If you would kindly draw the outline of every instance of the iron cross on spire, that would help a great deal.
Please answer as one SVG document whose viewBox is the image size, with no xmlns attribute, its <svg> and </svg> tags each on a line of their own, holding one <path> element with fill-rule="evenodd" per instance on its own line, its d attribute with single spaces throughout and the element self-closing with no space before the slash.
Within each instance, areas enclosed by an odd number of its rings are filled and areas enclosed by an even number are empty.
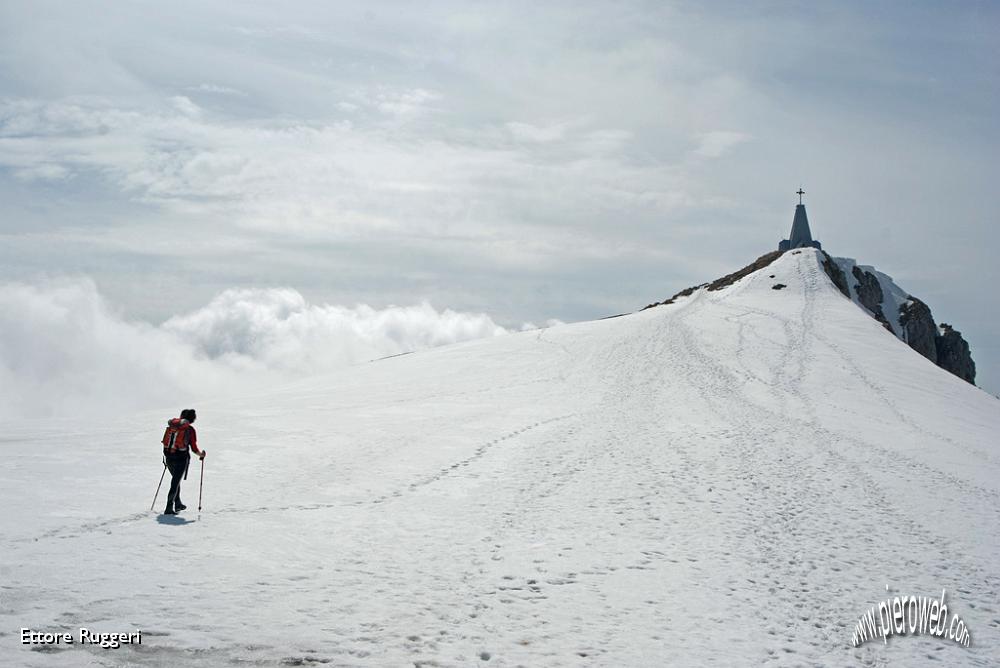
<svg viewBox="0 0 1000 668">
<path fill-rule="evenodd" d="M 802 195 L 806 193 L 805 192 L 800 186 L 799 190 L 795 193 L 799 195 L 800 202 L 799 200 L 799 203 L 801 206 L 802 202 Z"/>
</svg>

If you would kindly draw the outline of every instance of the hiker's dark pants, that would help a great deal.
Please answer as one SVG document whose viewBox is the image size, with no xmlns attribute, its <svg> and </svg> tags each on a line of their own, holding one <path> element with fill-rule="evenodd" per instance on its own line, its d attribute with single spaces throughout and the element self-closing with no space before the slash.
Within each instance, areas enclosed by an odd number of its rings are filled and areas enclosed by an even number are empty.
<svg viewBox="0 0 1000 668">
<path fill-rule="evenodd" d="M 166 510 L 170 511 L 175 509 L 175 505 L 182 505 L 179 494 L 180 492 L 180 483 L 185 474 L 190 458 L 189 452 L 174 452 L 165 454 L 165 459 L 167 467 L 171 475 L 171 483 L 167 498 Z"/>
</svg>

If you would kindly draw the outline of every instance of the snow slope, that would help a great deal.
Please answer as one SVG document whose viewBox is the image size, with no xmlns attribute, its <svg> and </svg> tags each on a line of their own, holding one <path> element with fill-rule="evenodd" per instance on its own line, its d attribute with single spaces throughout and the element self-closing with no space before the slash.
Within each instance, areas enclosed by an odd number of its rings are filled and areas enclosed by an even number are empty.
<svg viewBox="0 0 1000 668">
<path fill-rule="evenodd" d="M 196 519 L 197 466 L 184 486 L 187 524 L 169 524 L 147 510 L 160 472 L 157 440 L 170 413 L 101 417 L 94 423 L 7 424 L 3 431 L 0 662 L 23 666 L 330 665 L 554 666 L 771 665 L 995 665 L 1000 653 L 1000 448 L 1000 402 L 923 359 L 837 291 L 811 249 L 790 253 L 733 286 L 628 316 L 506 336 L 386 359 L 246 398 L 198 404 L 200 439 L 206 450 L 204 513 Z M 949 607 L 970 626 L 971 648 L 923 635 L 850 646 L 857 617 L 886 596 L 886 584 L 895 594 L 937 596 L 946 588 Z M 72 630 L 81 626 L 103 632 L 143 629 L 143 645 L 107 651 L 91 647 L 41 651 L 19 645 L 19 629 Z"/>
</svg>

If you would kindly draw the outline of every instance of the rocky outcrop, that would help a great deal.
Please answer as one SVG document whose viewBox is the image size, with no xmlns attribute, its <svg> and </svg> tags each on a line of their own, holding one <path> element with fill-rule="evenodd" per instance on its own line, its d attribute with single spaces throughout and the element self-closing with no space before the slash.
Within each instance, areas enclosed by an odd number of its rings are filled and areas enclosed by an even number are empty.
<svg viewBox="0 0 1000 668">
<path fill-rule="evenodd" d="M 929 308 L 925 303 L 920 300 L 910 296 L 910 300 L 900 306 L 899 320 L 903 333 L 903 340 L 916 351 L 933 362 L 938 363 L 938 356 L 936 342 L 938 331 Z"/>
<path fill-rule="evenodd" d="M 969 346 L 959 332 L 946 323 L 940 323 L 941 334 L 935 338 L 937 360 L 937 364 L 942 368 L 974 385 L 976 370 Z"/>
<path fill-rule="evenodd" d="M 861 305 L 871 312 L 874 318 L 880 322 L 892 333 L 893 330 L 883 311 L 882 304 L 884 300 L 884 295 L 880 284 L 876 276 L 870 272 L 864 271 L 856 265 L 852 269 L 852 275 L 857 281 L 855 288 L 855 293 Z"/>
<path fill-rule="evenodd" d="M 702 284 L 689 287 L 675 294 L 669 298 L 663 301 L 649 304 L 640 310 L 646 310 L 654 307 L 668 305 L 675 303 L 677 299 L 689 296 L 699 289 L 704 287 L 708 284 Z"/>
<path fill-rule="evenodd" d="M 740 279 L 771 264 L 781 255 L 782 251 L 774 251 L 759 257 L 753 262 L 737 271 L 722 277 L 710 283 L 705 283 L 687 288 L 677 293 L 665 300 L 647 305 L 642 310 L 674 303 L 677 299 L 689 296 L 699 289 L 706 288 L 710 291 L 717 291 L 733 284 Z"/>
<path fill-rule="evenodd" d="M 830 255 L 824 251 L 822 265 L 825 271 L 831 279 L 835 286 L 849 299 L 851 298 L 850 291 L 845 273 L 843 271 Z"/>
<path fill-rule="evenodd" d="M 862 307 L 886 328 L 920 354 L 940 367 L 975 385 L 975 367 L 968 344 L 957 331 L 943 324 L 939 329 L 928 306 L 922 301 L 903 290 L 887 275 L 871 267 L 859 267 L 855 260 L 847 258 L 832 258 L 826 256 L 835 269 L 824 264 L 827 273 L 840 290 L 857 304 Z M 839 285 L 838 269 L 845 280 L 845 285 Z"/>
<path fill-rule="evenodd" d="M 706 288 L 710 291 L 715 291 L 720 290 L 733 284 L 740 279 L 769 265 L 782 255 L 782 251 L 774 251 L 759 257 L 752 263 L 744 267 L 737 271 L 727 275 L 712 282 Z"/>
</svg>

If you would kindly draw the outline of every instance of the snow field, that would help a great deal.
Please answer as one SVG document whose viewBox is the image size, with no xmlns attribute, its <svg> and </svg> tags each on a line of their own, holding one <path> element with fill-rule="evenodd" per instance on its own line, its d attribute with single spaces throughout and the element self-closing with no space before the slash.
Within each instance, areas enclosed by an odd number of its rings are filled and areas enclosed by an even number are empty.
<svg viewBox="0 0 1000 668">
<path fill-rule="evenodd" d="M 147 511 L 160 470 L 157 441 L 169 412 L 109 417 L 94 425 L 55 423 L 5 426 L 2 484 L 2 660 L 25 666 L 326 665 L 556 666 L 769 665 L 993 665 L 999 655 L 1000 455 L 995 444 L 1000 420 L 998 401 L 921 358 L 838 292 L 823 273 L 815 251 L 794 252 L 721 292 L 706 292 L 633 315 L 478 341 L 373 362 L 252 396 L 198 404 L 200 441 L 207 449 L 205 511 L 196 522 L 197 461 L 182 488 L 187 509 L 174 525 Z M 907 593 L 937 595 L 942 588 L 971 630 L 971 648 L 920 636 L 850 647 L 851 632 L 860 614 L 886 596 L 885 585 Z M 59 631 L 82 626 L 105 632 L 143 629 L 143 645 L 112 650 L 81 647 L 45 652 L 18 645 L 17 628 Z"/>
</svg>

